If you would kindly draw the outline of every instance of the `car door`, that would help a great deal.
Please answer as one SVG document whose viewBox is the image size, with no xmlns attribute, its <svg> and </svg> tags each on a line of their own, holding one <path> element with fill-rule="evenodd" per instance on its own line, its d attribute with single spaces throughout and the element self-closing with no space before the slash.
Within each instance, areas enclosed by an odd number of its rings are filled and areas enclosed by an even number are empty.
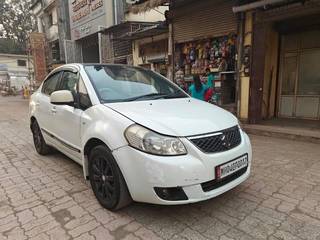
<svg viewBox="0 0 320 240">
<path fill-rule="evenodd" d="M 54 124 L 53 117 L 52 119 L 53 114 L 52 110 L 53 106 L 50 102 L 50 97 L 51 93 L 55 91 L 58 87 L 62 72 L 56 72 L 49 76 L 44 82 L 41 88 L 41 91 L 39 92 L 35 101 L 36 107 L 36 114 L 35 116 L 42 131 L 44 137 L 47 142 L 51 142 L 51 134 L 53 131 Z"/>
<path fill-rule="evenodd" d="M 75 101 L 73 105 L 53 105 L 54 125 L 54 133 L 57 143 L 62 151 L 77 162 L 81 163 L 81 117 L 83 110 L 79 106 L 78 88 L 79 78 L 80 74 L 74 71 L 67 71 L 65 70 L 62 75 L 58 89 L 59 90 L 67 90 L 72 92 Z"/>
</svg>

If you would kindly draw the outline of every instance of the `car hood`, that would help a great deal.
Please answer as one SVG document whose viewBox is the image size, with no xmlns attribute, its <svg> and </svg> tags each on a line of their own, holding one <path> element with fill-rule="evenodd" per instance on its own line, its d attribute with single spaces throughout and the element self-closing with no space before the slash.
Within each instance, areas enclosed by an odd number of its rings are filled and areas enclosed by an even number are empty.
<svg viewBox="0 0 320 240">
<path fill-rule="evenodd" d="M 104 104 L 108 107 L 130 119 L 136 123 L 162 134 L 174 136 L 190 136 L 214 132 L 229 128 L 238 124 L 238 122 L 235 116 L 219 107 L 196 99 L 188 98 L 181 98 L 179 99 L 164 99 L 145 101 L 125 102 Z"/>
</svg>

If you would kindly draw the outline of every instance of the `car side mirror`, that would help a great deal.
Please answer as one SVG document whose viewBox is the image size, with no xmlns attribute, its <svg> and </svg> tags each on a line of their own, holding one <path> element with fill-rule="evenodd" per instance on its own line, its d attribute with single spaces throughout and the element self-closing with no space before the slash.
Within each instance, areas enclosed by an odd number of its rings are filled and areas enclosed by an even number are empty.
<svg viewBox="0 0 320 240">
<path fill-rule="evenodd" d="M 50 101 L 52 104 L 59 105 L 69 105 L 73 106 L 74 104 L 74 98 L 72 93 L 70 92 L 72 91 L 64 90 L 54 91 L 50 96 Z"/>
</svg>

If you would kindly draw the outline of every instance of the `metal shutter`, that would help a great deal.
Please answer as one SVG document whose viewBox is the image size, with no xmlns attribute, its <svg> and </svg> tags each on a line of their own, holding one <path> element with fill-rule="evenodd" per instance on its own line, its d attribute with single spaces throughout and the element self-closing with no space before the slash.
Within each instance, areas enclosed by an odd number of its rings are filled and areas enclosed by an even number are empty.
<svg viewBox="0 0 320 240">
<path fill-rule="evenodd" d="M 232 32 L 236 32 L 237 28 L 237 20 L 235 15 L 232 11 L 232 7 L 235 6 L 235 1 L 207 0 L 202 0 L 173 10 L 173 28 L 174 42 L 179 43 L 186 42 L 194 40 L 212 37 L 216 37 L 226 35 Z"/>
</svg>

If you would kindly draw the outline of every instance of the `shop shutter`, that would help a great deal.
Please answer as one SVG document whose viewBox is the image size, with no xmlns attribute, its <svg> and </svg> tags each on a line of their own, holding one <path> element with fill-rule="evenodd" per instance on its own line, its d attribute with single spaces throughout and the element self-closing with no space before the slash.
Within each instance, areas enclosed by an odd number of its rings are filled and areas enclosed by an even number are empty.
<svg viewBox="0 0 320 240">
<path fill-rule="evenodd" d="M 173 10 L 173 30 L 174 40 L 176 43 L 180 43 L 210 37 L 216 37 L 220 36 L 227 35 L 231 32 L 236 32 L 237 28 L 237 22 L 236 15 L 232 11 L 232 7 L 235 6 L 235 1 L 207 0 L 203 0 L 201 1 L 194 1 L 193 3 L 183 6 Z"/>
<path fill-rule="evenodd" d="M 64 41 L 65 47 L 65 59 L 66 63 L 78 63 L 82 62 L 82 54 L 81 45 L 78 43 L 74 41 L 70 40 L 66 40 Z"/>
</svg>

